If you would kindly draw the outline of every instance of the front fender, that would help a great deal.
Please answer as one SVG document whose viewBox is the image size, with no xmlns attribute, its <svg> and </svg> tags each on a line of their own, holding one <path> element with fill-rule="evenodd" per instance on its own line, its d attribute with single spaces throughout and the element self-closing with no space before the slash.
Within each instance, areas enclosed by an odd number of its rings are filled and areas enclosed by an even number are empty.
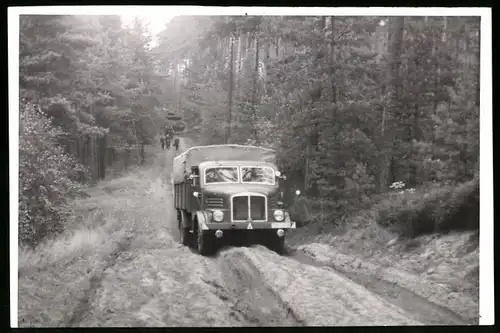
<svg viewBox="0 0 500 333">
<path fill-rule="evenodd" d="M 210 229 L 205 225 L 210 222 L 211 212 L 209 211 L 197 211 L 196 214 L 196 218 L 198 222 L 199 228 L 202 230 L 206 230 Z"/>
</svg>

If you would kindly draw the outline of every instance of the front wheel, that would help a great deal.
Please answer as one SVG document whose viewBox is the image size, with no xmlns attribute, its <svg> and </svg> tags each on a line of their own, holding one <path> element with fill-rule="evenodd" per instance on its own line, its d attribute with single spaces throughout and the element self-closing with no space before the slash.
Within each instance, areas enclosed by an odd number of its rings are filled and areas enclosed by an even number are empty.
<svg viewBox="0 0 500 333">
<path fill-rule="evenodd" d="M 203 231 L 203 230 L 198 229 L 197 240 L 197 245 L 198 253 L 203 256 L 208 256 L 214 254 L 215 250 L 214 237 L 214 235 L 208 233 Z"/>
</svg>

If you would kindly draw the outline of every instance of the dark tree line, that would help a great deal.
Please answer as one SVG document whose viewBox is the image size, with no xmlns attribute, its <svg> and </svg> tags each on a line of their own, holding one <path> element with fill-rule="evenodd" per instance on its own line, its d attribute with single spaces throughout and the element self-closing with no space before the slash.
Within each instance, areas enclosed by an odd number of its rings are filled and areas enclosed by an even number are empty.
<svg viewBox="0 0 500 333">
<path fill-rule="evenodd" d="M 93 183 L 104 178 L 112 170 L 118 170 L 137 163 L 142 165 L 146 157 L 144 147 L 153 143 L 165 117 L 156 109 L 162 107 L 159 100 L 162 77 L 157 71 L 149 45 L 150 39 L 143 24 L 137 20 L 129 27 L 124 27 L 118 16 L 64 16 L 30 15 L 20 17 L 20 187 L 20 233 L 22 242 L 35 244 L 53 231 L 61 231 L 68 212 L 65 203 L 71 197 L 81 193 L 82 183 Z"/>
<path fill-rule="evenodd" d="M 182 79 L 176 81 L 176 98 L 182 101 L 182 112 L 190 118 L 203 143 L 249 143 L 272 146 L 278 149 L 283 170 L 311 197 L 330 196 L 344 198 L 351 192 L 355 196 L 384 192 L 392 182 L 401 181 L 412 187 L 431 182 L 460 182 L 471 178 L 478 169 L 479 101 L 479 18 L 469 17 L 186 17 L 173 18 L 161 35 L 157 49 L 160 61 L 168 67 L 183 64 Z M 189 36 L 177 33 L 184 26 L 190 26 Z"/>
<path fill-rule="evenodd" d="M 340 207 L 355 206 L 372 195 L 385 192 L 392 183 L 402 181 L 412 188 L 434 182 L 457 183 L 471 179 L 478 171 L 479 126 L 479 17 L 316 17 L 187 16 L 173 18 L 159 35 L 157 45 L 152 48 L 144 26 L 139 20 L 126 29 L 118 16 L 25 16 L 21 18 L 20 43 L 20 163 L 20 224 L 22 239 L 33 244 L 50 230 L 61 230 L 65 215 L 64 200 L 80 192 L 80 182 L 102 179 L 113 167 L 144 161 L 144 146 L 152 143 L 164 122 L 164 109 L 181 114 L 189 131 L 202 144 L 225 143 L 244 143 L 275 147 L 279 155 L 280 166 L 293 188 L 300 188 L 309 198 L 329 198 Z"/>
</svg>

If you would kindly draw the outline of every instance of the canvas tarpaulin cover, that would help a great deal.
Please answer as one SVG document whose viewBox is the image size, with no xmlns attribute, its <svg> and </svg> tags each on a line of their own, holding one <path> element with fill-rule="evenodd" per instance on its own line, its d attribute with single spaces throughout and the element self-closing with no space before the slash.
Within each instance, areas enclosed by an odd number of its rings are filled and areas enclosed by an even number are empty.
<svg viewBox="0 0 500 333">
<path fill-rule="evenodd" d="M 173 168 L 173 179 L 175 183 L 183 182 L 185 175 L 190 175 L 192 166 L 197 166 L 201 163 L 207 161 L 249 161 L 264 162 L 276 164 L 276 156 L 274 150 L 260 147 L 239 145 L 213 145 L 211 146 L 197 146 L 189 149 L 174 159 Z"/>
</svg>

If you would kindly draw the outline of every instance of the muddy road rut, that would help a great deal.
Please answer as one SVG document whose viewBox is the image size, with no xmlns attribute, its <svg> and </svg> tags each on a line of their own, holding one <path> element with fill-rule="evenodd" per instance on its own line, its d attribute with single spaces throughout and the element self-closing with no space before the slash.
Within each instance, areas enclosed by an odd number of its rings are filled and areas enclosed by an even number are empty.
<svg viewBox="0 0 500 333">
<path fill-rule="evenodd" d="M 176 151 L 159 152 L 151 168 L 141 176 L 147 190 L 139 195 L 135 204 L 132 199 L 123 218 L 131 227 L 115 245 L 113 251 L 102 259 L 102 264 L 91 272 L 87 286 L 76 299 L 72 298 L 73 307 L 61 321 L 47 326 L 107 327 L 112 326 L 319 326 L 461 324 L 460 319 L 417 298 L 407 294 L 397 302 L 394 297 L 388 297 L 387 286 L 364 281 L 369 287 L 362 286 L 363 281 L 354 281 L 330 267 L 315 264 L 312 260 L 297 253 L 280 256 L 261 246 L 233 248 L 223 248 L 214 257 L 204 257 L 179 244 L 174 211 L 172 205 L 171 164 Z M 405 308 L 401 302 L 414 304 Z M 19 326 L 32 326 L 28 322 Z M 181 141 L 181 151 L 186 144 Z M 376 288 L 383 288 L 382 292 L 377 292 Z"/>
</svg>

